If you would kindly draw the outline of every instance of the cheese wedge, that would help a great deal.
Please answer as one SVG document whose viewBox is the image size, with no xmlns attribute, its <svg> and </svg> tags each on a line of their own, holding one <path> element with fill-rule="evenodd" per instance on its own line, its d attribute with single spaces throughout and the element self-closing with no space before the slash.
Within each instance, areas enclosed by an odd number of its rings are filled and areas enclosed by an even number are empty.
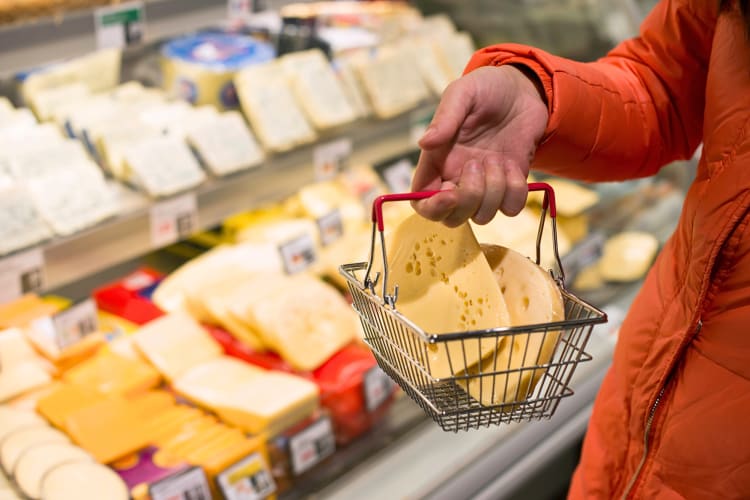
<svg viewBox="0 0 750 500">
<path fill-rule="evenodd" d="M 63 463 L 76 462 L 93 462 L 93 458 L 84 450 L 69 443 L 57 442 L 40 444 L 28 449 L 18 458 L 13 471 L 13 475 L 18 486 L 22 493 L 33 500 L 39 499 L 41 492 L 41 483 L 43 478 L 48 471 Z"/>
<path fill-rule="evenodd" d="M 479 330 L 510 325 L 511 321 L 507 307 L 494 276 L 469 225 L 465 224 L 457 228 L 449 228 L 440 223 L 427 220 L 414 213 L 387 235 L 387 260 L 389 264 L 388 293 L 392 293 L 395 286 L 399 287 L 396 308 L 403 315 L 429 334 L 439 334 Z M 440 342 L 419 350 L 421 364 L 433 378 L 449 377 L 475 364 L 496 349 L 495 342 L 476 340 Z M 376 270 L 380 270 L 382 264 L 378 256 L 375 261 Z M 380 294 L 382 280 L 375 289 Z M 393 342 L 404 342 L 394 338 Z"/>
<path fill-rule="evenodd" d="M 173 313 L 149 322 L 133 335 L 133 339 L 137 348 L 157 369 L 165 377 L 169 380 L 174 380 L 192 368 L 222 355 L 222 349 L 198 323 L 185 313 Z"/>
<path fill-rule="evenodd" d="M 130 498 L 128 487 L 118 474 L 108 467 L 99 464 L 82 462 L 68 462 L 59 465 L 50 470 L 43 478 L 40 490 L 42 500 L 126 500 Z"/>
<path fill-rule="evenodd" d="M 261 164 L 265 156 L 263 152 L 241 114 L 235 111 L 223 113 L 214 117 L 209 117 L 188 126 L 187 133 L 187 139 L 208 169 L 217 176 L 226 175 Z"/>
<path fill-rule="evenodd" d="M 605 243 L 602 257 L 599 264 L 599 268 L 602 278 L 608 281 L 623 282 L 634 281 L 644 276 L 651 265 L 659 247 L 659 241 L 650 233 L 634 231 L 627 231 L 616 235 L 608 239 Z"/>
<path fill-rule="evenodd" d="M 502 338 L 496 351 L 485 357 L 480 365 L 467 371 L 472 377 L 467 385 L 464 379 L 458 383 L 475 399 L 485 406 L 492 406 L 526 399 L 544 373 L 544 369 L 525 369 L 549 363 L 561 332 L 552 331 L 518 335 Z M 497 245 L 482 245 L 482 250 L 492 268 L 509 310 L 512 326 L 518 326 L 563 321 L 565 315 L 563 299 L 555 281 L 550 274 L 519 253 Z M 496 372 L 507 372 L 493 375 Z"/>
<path fill-rule="evenodd" d="M 70 443 L 68 437 L 61 432 L 46 425 L 39 426 L 29 427 L 16 430 L 4 439 L 0 445 L 0 462 L 6 473 L 11 474 L 19 457 L 28 449 L 40 444 L 54 442 Z"/>
</svg>

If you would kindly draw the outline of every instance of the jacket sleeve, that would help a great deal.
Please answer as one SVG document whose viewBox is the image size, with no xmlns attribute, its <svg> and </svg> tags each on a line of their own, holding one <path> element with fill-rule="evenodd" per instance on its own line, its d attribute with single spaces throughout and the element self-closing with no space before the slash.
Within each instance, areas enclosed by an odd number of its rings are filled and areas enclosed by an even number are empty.
<svg viewBox="0 0 750 500">
<path fill-rule="evenodd" d="M 559 175 L 589 181 L 612 181 L 652 175 L 672 160 L 690 158 L 701 141 L 708 65 L 719 0 L 662 0 L 643 23 L 638 37 L 625 41 L 603 58 L 591 63 L 574 62 L 534 48 L 513 44 L 496 45 L 479 50 L 470 61 L 465 72 L 487 65 L 517 64 L 526 66 L 538 75 L 544 87 L 550 114 L 546 132 L 535 157 L 533 168 Z"/>
</svg>

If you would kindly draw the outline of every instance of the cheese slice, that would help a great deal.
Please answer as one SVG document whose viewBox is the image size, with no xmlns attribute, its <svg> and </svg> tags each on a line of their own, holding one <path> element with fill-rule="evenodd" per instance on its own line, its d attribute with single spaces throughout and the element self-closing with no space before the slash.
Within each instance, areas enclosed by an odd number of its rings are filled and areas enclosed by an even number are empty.
<svg viewBox="0 0 750 500">
<path fill-rule="evenodd" d="M 80 462 L 67 462 L 54 467 L 45 474 L 41 483 L 41 500 L 128 500 L 130 497 L 127 485 L 112 469 L 100 464 Z"/>
<path fill-rule="evenodd" d="M 659 247 L 659 241 L 650 233 L 634 231 L 626 231 L 609 238 L 605 243 L 602 257 L 599 264 L 599 268 L 602 278 L 608 281 L 623 282 L 634 281 L 643 277 L 651 265 Z"/>
<path fill-rule="evenodd" d="M 0 374 L 0 402 L 4 402 L 51 383 L 52 379 L 48 370 L 44 363 L 36 361 L 25 361 L 3 370 Z"/>
<path fill-rule="evenodd" d="M 560 331 L 550 331 L 502 337 L 497 350 L 484 358 L 481 364 L 469 370 L 468 374 L 473 376 L 468 383 L 463 379 L 458 382 L 471 396 L 485 406 L 492 406 L 524 400 L 531 394 L 540 378 L 544 375 L 546 369 L 532 369 L 537 366 L 549 363 L 559 338 Z M 564 303 L 558 287 L 550 274 L 519 253 L 497 245 L 482 245 L 482 250 L 492 268 L 508 307 L 512 326 L 522 326 L 561 321 L 565 319 Z"/>
<path fill-rule="evenodd" d="M 264 161 L 265 155 L 240 113 L 232 111 L 201 120 L 195 120 L 187 129 L 187 139 L 206 167 L 215 175 L 222 176 L 260 165 Z"/>
<path fill-rule="evenodd" d="M 456 228 L 449 228 L 438 222 L 432 222 L 414 213 L 387 235 L 387 259 L 389 266 L 388 293 L 393 293 L 394 287 L 399 286 L 396 308 L 403 315 L 429 334 L 439 334 L 480 330 L 510 325 L 509 312 L 493 274 L 469 225 L 465 224 Z M 417 349 L 418 360 L 433 378 L 449 377 L 475 364 L 496 349 L 496 344 L 488 339 L 440 342 Z M 414 342 L 418 344 L 423 340 L 391 338 L 392 342 Z M 375 258 L 375 271 L 382 269 L 381 258 Z M 381 294 L 382 275 L 375 290 Z"/>
<path fill-rule="evenodd" d="M 3 468 L 8 474 L 12 473 L 19 457 L 28 449 L 36 445 L 52 442 L 60 442 L 69 443 L 68 437 L 61 432 L 46 425 L 31 427 L 23 428 L 15 431 L 6 437 L 0 444 L 0 462 Z"/>
<path fill-rule="evenodd" d="M 93 405 L 102 400 L 102 395 L 90 389 L 69 384 L 61 383 L 52 391 L 40 398 L 37 403 L 37 411 L 47 419 L 51 423 L 59 428 L 64 428 L 66 420 L 68 416 L 83 408 Z"/>
<path fill-rule="evenodd" d="M 133 338 L 137 348 L 168 380 L 174 380 L 192 368 L 222 355 L 222 349 L 198 323 L 185 313 L 173 313 L 152 321 L 147 324 L 134 334 Z"/>
<path fill-rule="evenodd" d="M 82 449 L 69 443 L 57 442 L 48 442 L 31 447 L 21 454 L 16 462 L 13 473 L 16 483 L 22 493 L 33 500 L 39 500 L 41 493 L 41 482 L 46 473 L 60 464 L 74 462 L 93 462 L 93 458 Z"/>
<path fill-rule="evenodd" d="M 37 427 L 43 425 L 47 425 L 45 420 L 36 413 L 32 411 L 10 408 L 0 404 L 0 443 L 13 432 L 25 427 Z"/>
</svg>

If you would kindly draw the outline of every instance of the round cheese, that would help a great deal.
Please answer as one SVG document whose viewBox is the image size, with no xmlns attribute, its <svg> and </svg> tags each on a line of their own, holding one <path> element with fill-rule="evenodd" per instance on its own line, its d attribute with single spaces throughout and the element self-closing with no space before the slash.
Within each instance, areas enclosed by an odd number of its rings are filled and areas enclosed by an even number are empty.
<svg viewBox="0 0 750 500">
<path fill-rule="evenodd" d="M 32 499 L 39 499 L 41 492 L 41 485 L 42 479 L 47 472 L 61 464 L 71 462 L 90 462 L 94 460 L 85 450 L 70 444 L 59 442 L 51 442 L 37 445 L 27 449 L 17 460 L 13 471 L 13 475 L 18 486 L 22 493 Z"/>
<path fill-rule="evenodd" d="M 19 457 L 28 449 L 39 444 L 51 442 L 70 442 L 65 434 L 51 427 L 46 426 L 36 426 L 19 429 L 8 436 L 0 444 L 0 462 L 4 470 L 10 474 L 14 469 L 15 464 Z"/>
<path fill-rule="evenodd" d="M 0 407 L 0 444 L 9 435 L 20 428 L 32 426 L 41 426 L 46 425 L 46 421 L 40 416 L 35 413 L 29 411 L 13 409 L 8 407 Z"/>
<path fill-rule="evenodd" d="M 70 462 L 61 464 L 47 472 L 44 476 L 41 483 L 41 500 L 128 500 L 130 495 L 126 484 L 117 473 L 105 466 L 98 463 Z"/>
</svg>

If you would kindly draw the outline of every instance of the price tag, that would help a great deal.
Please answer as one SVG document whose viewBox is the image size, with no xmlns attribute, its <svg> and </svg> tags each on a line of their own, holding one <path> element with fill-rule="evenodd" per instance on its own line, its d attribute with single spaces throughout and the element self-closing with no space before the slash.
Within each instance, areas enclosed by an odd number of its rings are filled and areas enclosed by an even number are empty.
<svg viewBox="0 0 750 500">
<path fill-rule="evenodd" d="M 151 500 L 211 500 L 212 496 L 205 473 L 200 467 L 192 467 L 183 471 L 177 473 L 150 485 L 148 490 Z"/>
<path fill-rule="evenodd" d="M 276 491 L 276 485 L 263 459 L 259 453 L 253 453 L 219 473 L 216 479 L 221 492 L 226 500 L 263 500 Z"/>
<path fill-rule="evenodd" d="M 378 366 L 374 366 L 363 375 L 363 387 L 366 406 L 368 412 L 373 412 L 383 404 L 390 396 L 395 388 L 395 384 L 389 376 Z"/>
<path fill-rule="evenodd" d="M 97 8 L 94 12 L 96 40 L 98 49 L 111 48 L 123 48 L 129 45 L 140 43 L 143 39 L 145 20 L 143 1 L 131 1 L 112 6 Z"/>
<path fill-rule="evenodd" d="M 81 341 L 87 336 L 97 331 L 99 326 L 96 305 L 93 299 L 87 299 L 53 316 L 52 320 L 55 328 L 57 345 L 62 350 Z"/>
<path fill-rule="evenodd" d="M 320 232 L 321 242 L 323 246 L 327 246 L 341 238 L 343 234 L 343 224 L 340 211 L 336 209 L 317 219 L 316 222 Z"/>
<path fill-rule="evenodd" d="M 289 449 L 291 460 L 292 468 L 294 475 L 300 475 L 322 461 L 324 459 L 334 453 L 335 449 L 335 439 L 331 422 L 329 417 L 324 416 L 289 439 Z"/>
<path fill-rule="evenodd" d="M 350 155 L 352 151 L 352 143 L 351 139 L 342 139 L 323 144 L 316 147 L 313 152 L 315 179 L 318 181 L 328 180 L 336 176 L 339 171 L 346 167 Z"/>
<path fill-rule="evenodd" d="M 414 166 L 409 159 L 405 158 L 382 166 L 376 166 L 376 169 L 388 186 L 392 193 L 397 193 L 408 192 L 411 188 L 411 182 Z"/>
<path fill-rule="evenodd" d="M 575 278 L 581 270 L 599 260 L 603 253 L 604 244 L 606 239 L 603 233 L 599 232 L 593 232 L 587 236 L 584 240 L 579 243 L 569 252 L 565 256 L 561 257 L 561 262 L 565 271 L 567 282 L 572 283 Z"/>
<path fill-rule="evenodd" d="M 151 208 L 150 218 L 152 246 L 160 248 L 186 238 L 198 230 L 197 200 L 195 193 L 188 193 L 167 200 L 155 203 Z"/>
<path fill-rule="evenodd" d="M 44 274 L 44 257 L 41 249 L 35 249 L 4 258 L 0 262 L 0 303 L 8 302 L 17 298 L 26 293 L 35 292 L 40 291 L 44 286 L 45 279 Z"/>
<path fill-rule="evenodd" d="M 279 250 L 284 263 L 285 269 L 288 274 L 296 274 L 308 268 L 316 259 L 315 243 L 309 234 L 304 234 L 280 245 Z"/>
</svg>

